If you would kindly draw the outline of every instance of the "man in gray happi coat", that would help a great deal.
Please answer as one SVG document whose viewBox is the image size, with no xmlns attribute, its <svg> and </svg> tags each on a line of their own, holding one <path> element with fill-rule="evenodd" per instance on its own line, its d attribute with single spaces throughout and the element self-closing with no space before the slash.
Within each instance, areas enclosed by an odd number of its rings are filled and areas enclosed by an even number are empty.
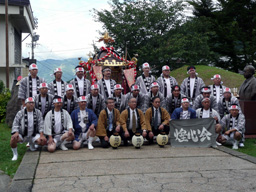
<svg viewBox="0 0 256 192">
<path fill-rule="evenodd" d="M 159 97 L 160 99 L 160 106 L 166 109 L 166 102 L 164 97 L 162 93 L 160 93 L 159 88 L 159 84 L 157 82 L 153 82 L 150 87 L 150 92 L 148 93 L 146 98 L 145 99 L 146 104 L 147 108 L 148 108 L 152 106 L 152 99 L 155 97 Z"/>
<path fill-rule="evenodd" d="M 59 96 L 64 97 L 65 93 L 65 89 L 67 84 L 66 82 L 62 80 L 62 72 L 61 68 L 57 68 L 54 70 L 54 74 L 55 78 L 50 84 L 49 82 L 49 93 L 54 96 L 57 95 Z"/>
<path fill-rule="evenodd" d="M 211 80 L 213 80 L 213 85 L 211 85 L 209 86 L 211 90 L 211 95 L 215 97 L 217 102 L 218 103 L 220 99 L 223 95 L 223 93 L 226 87 L 223 84 L 222 86 L 221 76 L 219 74 L 215 74 Z"/>
</svg>

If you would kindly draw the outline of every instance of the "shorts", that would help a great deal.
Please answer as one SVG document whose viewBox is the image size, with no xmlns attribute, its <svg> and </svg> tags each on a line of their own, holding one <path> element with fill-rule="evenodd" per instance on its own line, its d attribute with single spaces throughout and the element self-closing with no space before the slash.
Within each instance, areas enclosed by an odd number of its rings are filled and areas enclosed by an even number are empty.
<svg viewBox="0 0 256 192">
<path fill-rule="evenodd" d="M 75 135 L 75 141 L 80 142 L 82 142 L 88 139 L 88 131 L 85 133 L 80 133 L 79 135 Z"/>
<path fill-rule="evenodd" d="M 32 136 L 27 137 L 27 136 L 23 138 L 21 134 L 19 134 L 19 139 L 20 137 L 21 141 L 20 143 L 25 143 L 26 142 L 33 143 L 33 145 L 36 141 L 37 140 L 40 138 L 40 134 L 36 134 L 34 137 Z"/>
</svg>

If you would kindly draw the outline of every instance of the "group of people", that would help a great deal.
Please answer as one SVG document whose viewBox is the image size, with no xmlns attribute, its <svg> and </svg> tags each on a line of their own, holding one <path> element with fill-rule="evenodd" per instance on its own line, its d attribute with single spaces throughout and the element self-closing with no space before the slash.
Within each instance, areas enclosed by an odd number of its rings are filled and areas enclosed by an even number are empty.
<svg viewBox="0 0 256 192">
<path fill-rule="evenodd" d="M 116 83 L 111 77 L 111 70 L 108 66 L 102 70 L 103 78 L 95 84 L 91 85 L 90 81 L 84 77 L 85 72 L 82 66 L 75 67 L 76 74 L 75 78 L 68 83 L 62 80 L 62 72 L 61 68 L 55 68 L 54 73 L 55 79 L 49 84 L 44 81 L 44 79 L 37 76 L 38 68 L 36 64 L 30 64 L 29 69 L 30 73 L 28 77 L 23 78 L 20 82 L 18 97 L 22 102 L 22 108 L 17 114 L 14 120 L 12 128 L 10 144 L 13 152 L 13 156 L 12 160 L 17 160 L 18 155 L 17 150 L 17 143 L 22 142 L 28 142 L 31 151 L 35 151 L 38 145 L 47 145 L 48 152 L 54 152 L 58 146 L 61 150 L 68 150 L 66 143 L 72 143 L 73 149 L 77 150 L 86 143 L 89 149 L 93 149 L 93 141 L 99 139 L 102 147 L 109 147 L 109 137 L 114 134 L 120 134 L 124 145 L 128 145 L 133 135 L 140 134 L 152 144 L 154 141 L 154 137 L 160 133 L 169 134 L 170 128 L 169 124 L 170 120 L 200 118 L 214 118 L 216 121 L 216 132 L 219 137 L 215 139 L 218 145 L 231 141 L 234 149 L 244 146 L 243 141 L 245 129 L 245 119 L 240 109 L 238 99 L 232 95 L 230 88 L 223 86 L 221 80 L 221 76 L 217 74 L 212 77 L 213 84 L 209 86 L 205 86 L 204 82 L 198 75 L 194 66 L 187 67 L 187 71 L 188 77 L 184 79 L 180 87 L 175 78 L 170 75 L 170 70 L 169 66 L 163 66 L 161 75 L 157 80 L 150 72 L 150 66 L 147 62 L 142 65 L 143 74 L 137 78 L 135 83 L 130 88 L 130 92 L 124 95 L 122 85 Z"/>
</svg>

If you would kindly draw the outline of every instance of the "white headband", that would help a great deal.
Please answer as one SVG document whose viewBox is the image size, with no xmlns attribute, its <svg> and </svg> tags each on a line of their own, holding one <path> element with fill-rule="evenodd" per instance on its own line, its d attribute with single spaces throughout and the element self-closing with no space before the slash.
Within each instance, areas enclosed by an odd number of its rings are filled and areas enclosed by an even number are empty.
<svg viewBox="0 0 256 192">
<path fill-rule="evenodd" d="M 225 88 L 223 93 L 227 93 L 227 92 L 231 94 L 231 89 L 227 87 Z"/>
<path fill-rule="evenodd" d="M 154 82 L 150 85 L 150 89 L 154 87 L 159 87 L 159 84 L 156 82 Z"/>
<path fill-rule="evenodd" d="M 213 80 L 217 78 L 220 78 L 221 80 L 221 75 L 217 74 L 213 76 L 214 77 L 210 79 Z"/>
<path fill-rule="evenodd" d="M 57 98 L 53 100 L 53 103 L 62 103 L 62 101 L 63 103 L 62 98 Z"/>
<path fill-rule="evenodd" d="M 181 100 L 181 104 L 182 103 L 188 102 L 189 104 L 189 102 L 188 98 L 184 98 Z"/>
<path fill-rule="evenodd" d="M 29 66 L 29 70 L 38 69 L 37 65 L 33 63 Z"/>
<path fill-rule="evenodd" d="M 76 70 L 76 72 L 80 72 L 80 71 L 84 72 L 84 68 L 81 66 L 82 67 L 77 67 Z"/>
<path fill-rule="evenodd" d="M 87 102 L 86 96 L 81 96 L 78 98 L 78 102 L 83 102 L 83 101 Z"/>
<path fill-rule="evenodd" d="M 99 89 L 99 88 L 98 84 L 93 84 L 95 85 L 91 85 L 91 90 Z"/>
<path fill-rule="evenodd" d="M 40 83 L 39 89 L 44 88 L 48 88 L 48 84 L 46 83 Z"/>
<path fill-rule="evenodd" d="M 54 68 L 54 73 L 58 72 L 62 72 L 62 69 L 60 68 L 56 68 L 55 70 Z"/>
<path fill-rule="evenodd" d="M 114 90 L 120 89 L 123 90 L 123 87 L 119 84 L 117 84 L 114 86 Z"/>
<path fill-rule="evenodd" d="M 66 87 L 66 91 L 70 90 L 74 90 L 74 88 L 72 84 L 67 84 Z"/>
<path fill-rule="evenodd" d="M 138 90 L 140 90 L 139 85 L 133 85 L 131 89 L 131 91 Z"/>
<path fill-rule="evenodd" d="M 34 102 L 34 98 L 33 97 L 29 97 L 25 100 L 25 104 L 29 102 Z"/>
<path fill-rule="evenodd" d="M 232 105 L 229 107 L 229 111 L 230 110 L 234 109 L 239 110 L 239 107 L 236 105 Z"/>
<path fill-rule="evenodd" d="M 166 70 L 170 70 L 170 67 L 166 65 L 162 67 L 162 71 Z"/>
<path fill-rule="evenodd" d="M 150 67 L 149 63 L 143 63 L 142 67 L 143 69 L 148 67 L 149 68 Z"/>
</svg>

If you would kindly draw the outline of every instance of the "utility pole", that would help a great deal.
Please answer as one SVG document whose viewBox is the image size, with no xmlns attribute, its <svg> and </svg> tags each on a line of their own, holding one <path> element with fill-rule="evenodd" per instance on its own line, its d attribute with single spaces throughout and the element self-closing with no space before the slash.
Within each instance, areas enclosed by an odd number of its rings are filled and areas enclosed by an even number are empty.
<svg viewBox="0 0 256 192">
<path fill-rule="evenodd" d="M 5 0 L 5 13 L 6 29 L 6 86 L 9 90 L 9 44 L 8 29 L 8 0 Z"/>
<path fill-rule="evenodd" d="M 32 41 L 31 45 L 32 53 L 32 60 L 34 60 L 34 50 L 37 45 L 40 45 L 36 43 L 39 39 L 40 36 L 38 34 L 37 36 L 35 32 L 32 36 Z"/>
</svg>

